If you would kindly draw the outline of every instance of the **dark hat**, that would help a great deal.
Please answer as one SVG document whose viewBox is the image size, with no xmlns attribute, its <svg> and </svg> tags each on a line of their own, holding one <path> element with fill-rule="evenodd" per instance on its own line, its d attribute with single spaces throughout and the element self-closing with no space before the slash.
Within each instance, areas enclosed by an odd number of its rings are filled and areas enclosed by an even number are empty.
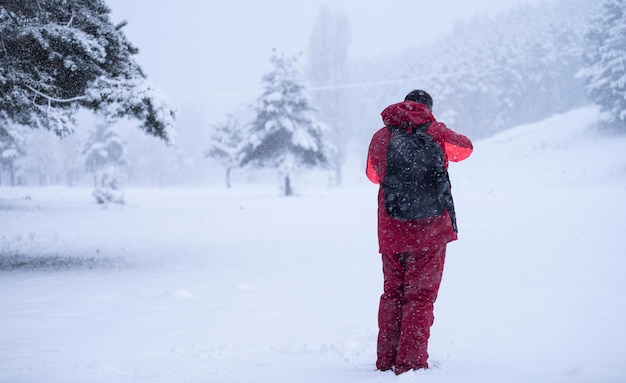
<svg viewBox="0 0 626 383">
<path fill-rule="evenodd" d="M 413 90 L 405 97 L 405 101 L 412 101 L 423 104 L 424 105 L 430 110 L 432 110 L 433 102 L 432 97 L 426 92 L 422 90 Z"/>
</svg>

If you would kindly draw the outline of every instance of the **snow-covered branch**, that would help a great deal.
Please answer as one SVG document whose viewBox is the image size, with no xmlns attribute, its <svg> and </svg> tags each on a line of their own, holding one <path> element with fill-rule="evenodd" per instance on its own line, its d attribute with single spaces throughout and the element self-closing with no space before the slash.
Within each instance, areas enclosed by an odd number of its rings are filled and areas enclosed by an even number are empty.
<svg viewBox="0 0 626 383">
<path fill-rule="evenodd" d="M 66 103 L 83 100 L 87 98 L 84 96 L 79 96 L 67 99 L 61 99 L 50 96 L 43 93 L 26 84 L 25 86 L 32 91 L 38 95 L 45 98 L 49 101 L 53 102 Z"/>
<path fill-rule="evenodd" d="M 70 19 L 66 25 L 66 27 L 70 27 L 74 19 L 75 12 L 73 11 L 75 10 L 72 10 L 72 14 L 70 18 Z"/>
</svg>

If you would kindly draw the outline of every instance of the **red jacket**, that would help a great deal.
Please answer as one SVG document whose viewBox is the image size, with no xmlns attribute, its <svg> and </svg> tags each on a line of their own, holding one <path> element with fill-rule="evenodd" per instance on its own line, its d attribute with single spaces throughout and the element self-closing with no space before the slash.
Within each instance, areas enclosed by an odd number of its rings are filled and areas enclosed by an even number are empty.
<svg viewBox="0 0 626 383">
<path fill-rule="evenodd" d="M 393 254 L 416 251 L 433 246 L 439 246 L 457 239 L 450 216 L 447 210 L 441 216 L 415 221 L 402 221 L 391 218 L 386 211 L 384 204 L 382 188 L 379 188 L 378 199 L 378 226 L 379 252 L 385 254 Z M 437 122 L 429 109 L 424 105 L 411 101 L 404 101 L 385 108 L 381 114 L 385 125 L 400 126 L 414 126 L 428 122 L 432 122 L 426 132 L 444 149 L 444 160 L 446 168 L 449 161 L 457 162 L 468 158 L 473 150 L 472 142 L 468 138 L 449 129 L 442 122 Z M 367 162 L 366 173 L 369 180 L 378 184 L 384 179 L 386 170 L 387 148 L 392 133 L 384 126 L 374 134 L 369 147 Z"/>
</svg>

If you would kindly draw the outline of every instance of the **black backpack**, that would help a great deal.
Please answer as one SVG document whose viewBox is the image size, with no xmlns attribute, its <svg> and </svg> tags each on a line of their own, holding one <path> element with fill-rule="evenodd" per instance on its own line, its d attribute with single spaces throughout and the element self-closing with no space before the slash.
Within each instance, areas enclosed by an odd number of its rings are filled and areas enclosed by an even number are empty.
<svg viewBox="0 0 626 383">
<path fill-rule="evenodd" d="M 388 147 L 386 171 L 382 186 L 386 211 L 392 218 L 402 220 L 420 220 L 441 215 L 447 208 L 451 217 L 455 232 L 457 231 L 456 223 L 448 173 L 444 163 L 444 155 L 442 149 L 426 131 L 431 123 L 425 123 L 410 129 L 394 126 L 386 126 L 391 132 L 391 137 Z"/>
</svg>

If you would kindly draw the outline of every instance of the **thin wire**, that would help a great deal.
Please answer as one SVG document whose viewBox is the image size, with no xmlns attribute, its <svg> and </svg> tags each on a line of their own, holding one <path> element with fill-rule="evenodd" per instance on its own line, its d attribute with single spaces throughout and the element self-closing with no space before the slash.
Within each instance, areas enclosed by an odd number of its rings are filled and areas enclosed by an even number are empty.
<svg viewBox="0 0 626 383">
<path fill-rule="evenodd" d="M 308 91 L 313 92 L 331 90 L 349 89 L 371 87 L 429 80 L 436 80 L 440 81 L 450 79 L 471 76 L 475 76 L 482 77 L 511 72 L 510 67 L 501 65 L 490 67 L 481 66 L 481 70 L 463 70 L 444 73 L 394 79 L 375 81 L 361 82 L 307 87 Z M 259 91 L 230 91 L 228 92 L 202 93 L 189 93 L 173 94 L 169 97 L 178 98 L 206 98 L 236 96 L 246 96 L 257 95 Z M 560 58 L 567 57 L 575 58 L 581 55 L 583 51 L 574 51 L 574 52 L 551 56 L 553 60 Z M 541 60 L 533 60 L 523 63 L 527 66 L 534 64 L 542 64 Z"/>
</svg>

